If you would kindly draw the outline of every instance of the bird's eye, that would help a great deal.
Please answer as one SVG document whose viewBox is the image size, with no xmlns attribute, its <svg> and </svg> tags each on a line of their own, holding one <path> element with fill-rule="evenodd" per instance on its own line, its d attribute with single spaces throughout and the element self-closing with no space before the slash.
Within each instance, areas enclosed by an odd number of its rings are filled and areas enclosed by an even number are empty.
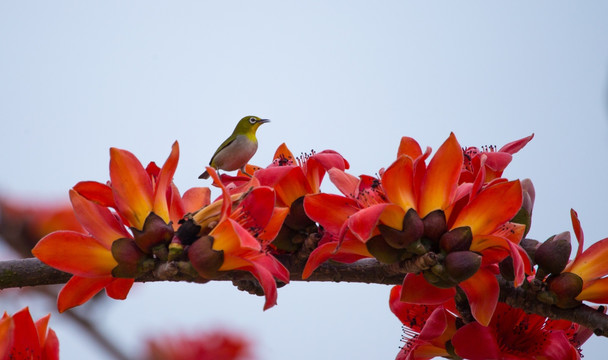
<svg viewBox="0 0 608 360">
<path fill-rule="evenodd" d="M 254 117 L 253 117 L 249 118 L 250 125 L 251 124 L 255 124 L 257 121 L 258 120 Z"/>
</svg>

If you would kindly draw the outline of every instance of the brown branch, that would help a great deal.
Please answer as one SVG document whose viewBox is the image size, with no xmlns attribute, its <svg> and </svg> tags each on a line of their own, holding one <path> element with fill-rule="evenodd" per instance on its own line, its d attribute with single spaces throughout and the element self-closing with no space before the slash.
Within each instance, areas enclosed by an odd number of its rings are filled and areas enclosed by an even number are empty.
<svg viewBox="0 0 608 360">
<path fill-rule="evenodd" d="M 296 256 L 287 256 L 278 258 L 290 271 L 291 281 L 340 282 L 368 283 L 392 285 L 401 284 L 405 274 L 409 272 L 416 273 L 433 265 L 437 260 L 434 254 L 429 253 L 397 265 L 384 265 L 379 263 L 374 259 L 364 259 L 351 264 L 328 262 L 318 267 L 308 279 L 302 281 L 302 268 L 301 263 Z M 499 300 L 514 307 L 552 319 L 562 319 L 577 323 L 594 330 L 596 335 L 608 336 L 608 316 L 602 312 L 585 305 L 572 309 L 562 309 L 537 301 L 534 292 L 520 287 L 516 288 L 509 282 L 498 276 L 501 291 Z M 57 270 L 42 263 L 37 258 L 31 258 L 20 260 L 0 261 L 0 289 L 15 287 L 33 286 L 65 283 L 72 275 Z M 182 270 L 183 264 L 172 262 L 159 264 L 155 270 L 137 279 L 138 282 L 175 281 L 182 281 L 198 283 L 205 283 L 211 280 L 239 282 L 252 282 L 256 280 L 249 272 L 239 271 L 220 272 L 214 279 L 206 279 L 190 275 Z"/>
</svg>

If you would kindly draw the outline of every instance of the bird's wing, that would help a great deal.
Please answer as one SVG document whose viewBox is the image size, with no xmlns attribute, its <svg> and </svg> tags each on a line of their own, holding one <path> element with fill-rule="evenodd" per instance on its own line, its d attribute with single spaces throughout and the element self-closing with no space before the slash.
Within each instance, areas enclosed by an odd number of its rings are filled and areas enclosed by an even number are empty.
<svg viewBox="0 0 608 360">
<path fill-rule="evenodd" d="M 235 141 L 237 137 L 234 137 L 234 139 L 230 139 L 230 137 L 227 139 L 221 144 L 213 155 L 209 163 L 210 167 L 213 162 L 214 159 L 220 151 L 227 147 Z"/>
</svg>

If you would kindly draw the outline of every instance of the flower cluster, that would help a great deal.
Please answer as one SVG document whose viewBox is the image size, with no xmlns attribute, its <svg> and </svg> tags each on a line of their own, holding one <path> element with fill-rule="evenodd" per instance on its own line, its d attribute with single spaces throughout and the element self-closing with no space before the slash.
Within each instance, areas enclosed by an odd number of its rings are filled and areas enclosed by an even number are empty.
<svg viewBox="0 0 608 360">
<path fill-rule="evenodd" d="M 85 302 L 104 288 L 111 298 L 125 299 L 136 278 L 164 279 L 179 274 L 200 282 L 221 278 L 227 272 L 247 271 L 256 281 L 248 291 L 265 296 L 264 311 L 277 303 L 277 286 L 290 282 L 290 273 L 301 271 L 304 279 L 311 278 L 323 263 L 331 261 L 349 264 L 365 258 L 396 273 L 401 284 L 391 290 L 390 307 L 406 327 L 405 344 L 397 359 L 423 359 L 441 356 L 452 358 L 512 358 L 528 354 L 528 358 L 579 359 L 579 348 L 591 331 L 568 321 L 555 321 L 521 311 L 499 301 L 499 277 L 532 294 L 538 301 L 564 308 L 578 307 L 582 301 L 608 303 L 608 267 L 605 260 L 608 238 L 583 251 L 583 233 L 577 214 L 572 210 L 572 221 L 579 247 L 575 259 L 570 261 L 571 244 L 568 231 L 554 236 L 542 243 L 525 238 L 530 229 L 535 193 L 531 180 L 508 180 L 502 174 L 516 153 L 532 139 L 533 135 L 512 142 L 502 147 L 463 148 L 452 133 L 434 154 L 410 137 L 402 137 L 395 160 L 373 176 L 348 174 L 349 164 L 337 151 L 325 150 L 295 157 L 285 144 L 279 146 L 270 165 L 264 168 L 248 165 L 237 176 L 221 175 L 211 167 L 205 168 L 222 194 L 212 202 L 210 188 L 196 187 L 181 194 L 173 180 L 180 152 L 176 141 L 166 162 L 159 168 L 153 161 L 145 168 L 130 151 L 110 149 L 110 182 L 102 183 L 89 181 L 78 183 L 68 192 L 80 230 L 59 230 L 43 237 L 31 252 L 47 265 L 74 274 L 57 297 L 60 312 Z M 322 193 L 321 185 L 326 176 L 342 194 Z M 471 339 L 484 338 L 484 346 L 473 346 Z"/>
</svg>

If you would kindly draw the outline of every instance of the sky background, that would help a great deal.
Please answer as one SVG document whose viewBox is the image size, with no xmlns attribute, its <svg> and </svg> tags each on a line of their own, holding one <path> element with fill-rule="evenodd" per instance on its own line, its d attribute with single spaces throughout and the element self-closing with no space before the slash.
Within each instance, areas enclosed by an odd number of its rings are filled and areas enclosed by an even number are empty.
<svg viewBox="0 0 608 360">
<path fill-rule="evenodd" d="M 534 133 L 536 137 L 516 156 L 504 175 L 509 178 L 532 178 L 537 194 L 530 237 L 541 240 L 570 228 L 569 208 L 577 209 L 589 244 L 607 236 L 605 204 L 608 197 L 608 116 L 608 3 L 601 1 L 515 1 L 504 3 L 477 1 L 391 2 L 347 1 L 171 1 L 52 1 L 0 1 L 0 161 L 0 194 L 31 200 L 67 200 L 67 190 L 80 180 L 108 180 L 109 146 L 131 150 L 142 162 L 164 162 L 175 139 L 180 142 L 181 158 L 174 181 L 181 190 L 210 184 L 197 178 L 212 154 L 242 116 L 253 114 L 273 120 L 258 130 L 259 149 L 251 163 L 268 165 L 276 148 L 284 141 L 296 153 L 334 149 L 350 161 L 352 174 L 374 174 L 394 161 L 401 136 L 410 136 L 435 150 L 453 131 L 462 146 L 501 145 Z M 263 299 L 240 292 L 227 282 L 201 285 L 167 283 L 145 284 L 134 287 L 126 301 L 107 301 L 94 314 L 99 325 L 129 356 L 136 356 L 145 336 L 219 327 L 241 330 L 255 341 L 259 359 L 394 359 L 400 345 L 401 325 L 388 308 L 389 286 L 353 284 L 314 284 L 295 282 L 279 290 L 278 305 L 263 313 Z M 108 360 L 107 356 L 45 302 L 34 302 L 0 297 L 0 310 L 14 312 L 28 303 L 35 319 L 51 311 L 51 327 L 59 333 L 62 359 Z M 589 360 L 604 356 L 608 339 L 591 339 L 583 348 Z"/>
</svg>

